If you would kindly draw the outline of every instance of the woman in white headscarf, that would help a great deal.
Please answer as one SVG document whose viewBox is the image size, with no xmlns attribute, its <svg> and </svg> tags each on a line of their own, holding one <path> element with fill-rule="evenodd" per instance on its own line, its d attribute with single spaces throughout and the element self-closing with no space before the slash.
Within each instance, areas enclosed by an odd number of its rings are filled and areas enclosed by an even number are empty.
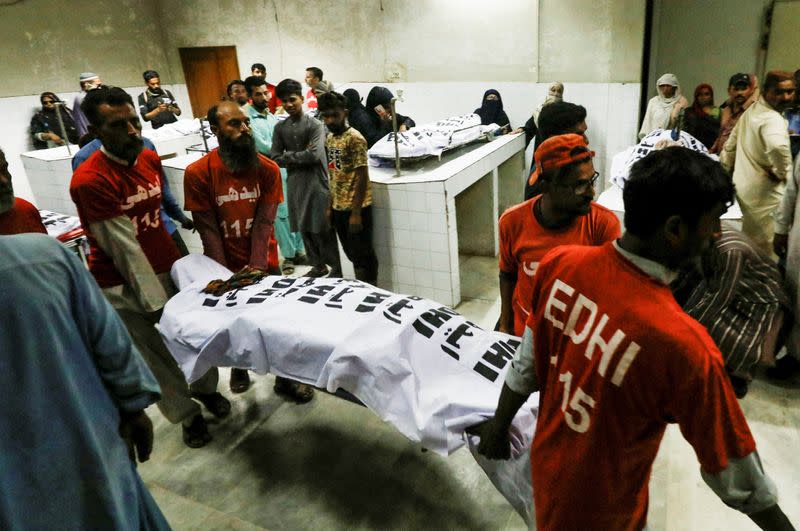
<svg viewBox="0 0 800 531">
<path fill-rule="evenodd" d="M 649 133 L 656 129 L 670 129 L 675 127 L 681 109 L 688 107 L 689 103 L 681 93 L 678 79 L 674 74 L 666 73 L 657 80 L 658 95 L 650 99 L 639 134 L 639 139 L 643 138 Z"/>
<path fill-rule="evenodd" d="M 553 82 L 549 88 L 547 97 L 541 105 L 534 111 L 532 115 L 527 121 L 524 126 L 515 130 L 514 133 L 520 133 L 524 132 L 526 139 L 525 143 L 526 149 L 530 142 L 538 133 L 538 117 L 543 107 L 552 103 L 563 101 L 564 84 L 560 82 Z"/>
<path fill-rule="evenodd" d="M 543 107 L 551 103 L 563 101 L 564 85 L 560 82 L 553 82 L 549 88 L 547 97 L 544 101 L 536 110 L 534 114 L 534 119 L 538 121 L 538 117 Z"/>
</svg>

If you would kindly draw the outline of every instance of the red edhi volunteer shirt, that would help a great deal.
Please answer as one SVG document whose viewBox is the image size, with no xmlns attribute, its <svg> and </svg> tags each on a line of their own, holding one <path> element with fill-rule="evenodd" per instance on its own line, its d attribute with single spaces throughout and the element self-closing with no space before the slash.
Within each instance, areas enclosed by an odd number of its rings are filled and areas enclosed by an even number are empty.
<svg viewBox="0 0 800 531">
<path fill-rule="evenodd" d="M 306 95 L 305 101 L 306 105 L 309 110 L 317 109 L 318 105 L 317 97 L 313 89 L 309 89 Z"/>
<path fill-rule="evenodd" d="M 40 214 L 36 207 L 26 200 L 19 198 L 15 198 L 14 206 L 7 212 L 0 214 L 0 235 L 12 235 L 24 233 L 42 233 L 47 234 L 46 228 L 43 224 Z"/>
<path fill-rule="evenodd" d="M 532 330 L 535 367 L 541 388 L 539 417 L 530 454 L 538 530 L 639 530 L 646 524 L 649 476 L 667 423 L 677 422 L 686 440 L 693 446 L 703 471 L 715 475 L 727 467 L 730 459 L 745 457 L 755 450 L 755 443 L 727 378 L 722 356 L 704 327 L 682 311 L 668 287 L 640 270 L 609 243 L 600 247 L 562 246 L 543 258 L 533 282 L 533 312 L 526 324 Z"/>
<path fill-rule="evenodd" d="M 259 154 L 259 165 L 256 171 L 249 171 L 245 174 L 235 174 L 226 168 L 217 149 L 188 166 L 184 176 L 185 209 L 191 211 L 206 212 L 211 211 L 215 213 L 223 241 L 223 247 L 228 268 L 235 272 L 250 263 L 251 231 L 258 207 L 262 205 L 277 205 L 283 201 L 282 185 L 279 167 L 273 161 Z M 268 267 L 273 270 L 278 268 L 278 250 L 273 230 L 268 249 Z"/>
<path fill-rule="evenodd" d="M 502 272 L 516 274 L 517 279 L 512 301 L 514 316 L 514 333 L 519 336 L 523 334 L 525 323 L 531 311 L 532 284 L 534 275 L 541 260 L 547 252 L 560 245 L 601 245 L 620 237 L 621 233 L 619 220 L 613 212 L 593 202 L 589 214 L 577 217 L 571 225 L 557 229 L 549 229 L 542 226 L 534 214 L 534 205 L 542 196 L 537 196 L 529 200 L 508 209 L 499 219 L 500 250 L 499 267 Z"/>
<path fill-rule="evenodd" d="M 91 230 L 91 224 L 125 215 L 132 221 L 139 244 L 156 274 L 169 272 L 172 265 L 180 256 L 178 249 L 161 222 L 160 212 L 162 195 L 161 190 L 161 165 L 158 155 L 150 150 L 143 150 L 132 167 L 112 160 L 101 151 L 94 152 L 74 173 L 70 185 L 70 194 L 77 207 L 79 217 L 88 237 L 91 253 L 88 258 L 89 268 L 100 287 L 104 288 L 124 284 L 125 280 L 116 268 L 111 257 L 100 248 Z"/>
</svg>

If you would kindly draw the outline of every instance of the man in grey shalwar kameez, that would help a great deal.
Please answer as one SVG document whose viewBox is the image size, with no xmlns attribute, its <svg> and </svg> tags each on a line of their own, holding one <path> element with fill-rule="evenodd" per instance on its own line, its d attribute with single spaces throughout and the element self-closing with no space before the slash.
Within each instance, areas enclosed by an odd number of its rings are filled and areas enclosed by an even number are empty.
<svg viewBox="0 0 800 531">
<path fill-rule="evenodd" d="M 133 345 L 121 320 L 77 257 L 49 236 L 36 234 L 0 236 L 0 324 L 0 384 L 4 392 L 4 411 L 0 420 L 0 529 L 111 529 L 118 530 L 169 529 L 167 522 L 136 471 L 134 456 L 145 462 L 152 447 L 152 425 L 143 410 L 160 399 L 160 389 L 149 368 Z"/>
<path fill-rule="evenodd" d="M 317 277 L 323 276 L 330 271 L 330 276 L 341 277 L 341 268 L 336 235 L 329 221 L 330 202 L 325 144 L 325 130 L 321 122 L 306 115 L 302 108 L 303 99 L 301 83 L 287 78 L 278 84 L 276 92 L 289 116 L 275 126 L 270 157 L 280 166 L 287 169 L 287 181 L 286 200 L 288 206 L 291 232 L 301 232 L 309 261 L 313 267 L 306 276 Z"/>
</svg>

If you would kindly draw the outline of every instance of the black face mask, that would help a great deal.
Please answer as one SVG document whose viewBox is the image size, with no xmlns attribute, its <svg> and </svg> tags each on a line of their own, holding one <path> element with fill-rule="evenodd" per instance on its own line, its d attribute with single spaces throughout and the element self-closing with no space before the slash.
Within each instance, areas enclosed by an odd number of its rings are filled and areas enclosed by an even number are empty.
<svg viewBox="0 0 800 531">
<path fill-rule="evenodd" d="M 350 127 L 345 120 L 342 123 L 336 124 L 327 125 L 328 130 L 335 135 L 338 135 L 346 131 Z"/>
<path fill-rule="evenodd" d="M 160 87 L 156 87 L 158 88 L 149 88 L 148 90 L 152 95 L 157 96 L 163 95 L 165 94 L 164 90 Z"/>
<path fill-rule="evenodd" d="M 488 100 L 484 102 L 483 107 L 488 112 L 493 114 L 498 112 L 501 106 L 501 102 L 498 100 Z"/>
</svg>

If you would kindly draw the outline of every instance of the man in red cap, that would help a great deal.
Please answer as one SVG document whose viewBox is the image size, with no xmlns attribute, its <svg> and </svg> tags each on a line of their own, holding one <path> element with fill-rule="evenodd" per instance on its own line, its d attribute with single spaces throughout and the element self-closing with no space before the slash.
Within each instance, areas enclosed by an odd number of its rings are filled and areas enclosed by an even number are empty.
<svg viewBox="0 0 800 531">
<path fill-rule="evenodd" d="M 536 173 L 543 186 L 543 193 L 509 209 L 501 217 L 499 223 L 500 245 L 500 284 L 501 302 L 500 331 L 521 336 L 527 319 L 531 311 L 532 287 L 533 277 L 540 260 L 551 249 L 564 244 L 599 245 L 618 238 L 621 233 L 619 220 L 611 211 L 593 202 L 595 181 L 598 177 L 592 162 L 595 153 L 589 149 L 584 136 L 576 134 L 565 134 L 552 137 L 543 142 L 535 152 Z"/>
</svg>

